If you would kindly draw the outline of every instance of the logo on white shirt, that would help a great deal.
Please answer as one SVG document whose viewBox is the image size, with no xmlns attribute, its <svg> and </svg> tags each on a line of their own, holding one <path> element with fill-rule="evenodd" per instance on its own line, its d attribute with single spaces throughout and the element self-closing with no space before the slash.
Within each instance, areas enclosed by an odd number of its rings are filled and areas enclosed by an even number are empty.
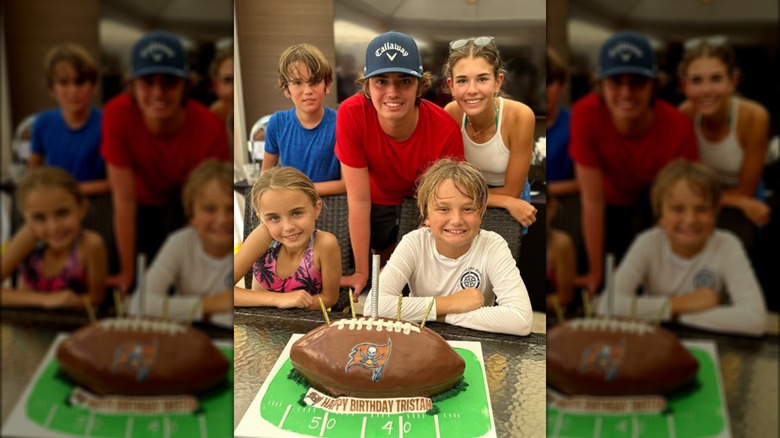
<svg viewBox="0 0 780 438">
<path fill-rule="evenodd" d="M 693 282 L 695 288 L 708 288 L 716 291 L 717 280 L 716 276 L 714 272 L 706 268 L 701 270 L 694 275 Z"/>
<path fill-rule="evenodd" d="M 482 274 L 478 269 L 474 268 L 469 268 L 460 276 L 459 283 L 462 289 L 471 288 L 476 288 L 478 289 L 482 282 Z"/>
</svg>

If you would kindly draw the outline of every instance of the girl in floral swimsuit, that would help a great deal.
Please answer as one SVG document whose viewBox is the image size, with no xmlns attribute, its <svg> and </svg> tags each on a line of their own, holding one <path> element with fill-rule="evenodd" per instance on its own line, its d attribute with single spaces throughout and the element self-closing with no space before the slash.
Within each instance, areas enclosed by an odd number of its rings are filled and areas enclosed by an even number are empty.
<svg viewBox="0 0 780 438">
<path fill-rule="evenodd" d="M 275 167 L 265 172 L 254 185 L 251 195 L 252 205 L 262 223 L 247 238 L 234 258 L 234 283 L 238 283 L 251 268 L 254 278 L 252 290 L 234 286 L 234 306 L 272 306 L 282 308 L 298 308 L 320 309 L 319 297 L 327 308 L 334 305 L 338 297 L 341 268 L 340 249 L 336 238 L 331 233 L 315 229 L 315 222 L 322 208 L 322 203 L 312 183 L 302 172 L 290 167 Z"/>
<path fill-rule="evenodd" d="M 104 284 L 107 273 L 107 257 L 105 244 L 99 233 L 81 228 L 87 209 L 87 203 L 79 189 L 78 181 L 62 169 L 42 167 L 34 170 L 27 174 L 17 188 L 18 204 L 25 218 L 25 225 L 16 233 L 3 252 L 2 265 L 2 280 L 8 278 L 18 270 L 20 277 L 19 288 L 2 288 L 2 307 L 81 308 L 85 305 L 81 295 L 86 295 L 93 307 L 99 305 L 104 299 Z"/>
</svg>

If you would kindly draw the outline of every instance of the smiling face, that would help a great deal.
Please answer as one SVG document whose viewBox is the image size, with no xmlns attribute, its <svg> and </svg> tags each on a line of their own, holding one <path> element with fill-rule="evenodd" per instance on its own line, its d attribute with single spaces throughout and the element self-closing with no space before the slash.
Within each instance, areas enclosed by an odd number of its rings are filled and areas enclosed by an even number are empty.
<svg viewBox="0 0 780 438">
<path fill-rule="evenodd" d="M 185 92 L 185 80 L 176 76 L 163 74 L 152 74 L 139 77 L 133 81 L 133 88 L 135 99 L 146 121 L 150 123 L 158 124 L 172 121 L 183 112 L 182 103 Z"/>
<path fill-rule="evenodd" d="M 94 93 L 95 88 L 95 84 L 83 77 L 80 77 L 76 69 L 71 63 L 65 61 L 61 61 L 56 63 L 53 70 L 53 79 L 49 91 L 50 96 L 56 100 L 62 111 L 70 115 L 83 116 L 88 113 L 90 101 Z"/>
<path fill-rule="evenodd" d="M 670 186 L 662 202 L 659 224 L 666 234 L 668 238 L 673 252 L 681 257 L 690 258 L 699 253 L 704 247 L 708 239 L 714 230 L 717 216 L 717 209 L 710 200 L 693 189 L 687 181 L 681 179 Z"/>
<path fill-rule="evenodd" d="M 222 257 L 232 252 L 233 238 L 233 199 L 230 187 L 225 187 L 218 179 L 212 179 L 203 186 L 194 197 L 193 214 L 190 224 L 196 230 L 205 252 L 214 257 Z"/>
<path fill-rule="evenodd" d="M 504 74 L 499 74 L 497 80 L 494 74 L 494 67 L 484 57 L 472 57 L 461 58 L 452 68 L 452 78 L 447 79 L 448 85 L 452 92 L 453 97 L 460 107 L 469 117 L 474 118 L 481 114 L 487 114 L 487 117 L 493 117 L 493 99 L 500 89 Z"/>
<path fill-rule="evenodd" d="M 261 219 L 266 226 L 272 238 L 280 242 L 290 251 L 303 250 L 308 244 L 315 227 L 315 222 L 321 210 L 322 202 L 318 200 L 315 206 L 302 190 L 269 190 L 262 194 L 258 201 L 258 205 Z"/>
<path fill-rule="evenodd" d="M 416 110 L 415 101 L 418 96 L 418 79 L 413 76 L 401 73 L 383 73 L 369 78 L 367 86 L 373 105 L 377 112 L 379 118 L 388 121 L 396 122 L 411 121 L 416 117 Z"/>
<path fill-rule="evenodd" d="M 481 220 L 485 210 L 477 208 L 472 198 L 461 192 L 451 179 L 445 179 L 437 188 L 428 203 L 426 224 L 430 227 L 436 244 L 437 251 L 442 255 L 451 259 L 455 259 L 466 253 L 480 230 Z"/>
<path fill-rule="evenodd" d="M 736 87 L 737 80 L 735 76 L 729 75 L 727 66 L 722 60 L 716 57 L 701 57 L 691 61 L 687 67 L 683 85 L 684 91 L 697 113 L 708 116 L 727 111 L 729 100 Z"/>
<path fill-rule="evenodd" d="M 650 103 L 653 93 L 653 80 L 644 76 L 632 74 L 620 74 L 605 78 L 602 82 L 603 94 L 604 100 L 614 121 L 627 123 L 637 121 L 650 114 Z"/>
<path fill-rule="evenodd" d="M 59 251 L 70 249 L 78 236 L 81 229 L 82 222 L 87 210 L 87 202 L 79 202 L 71 193 L 64 189 L 56 187 L 38 187 L 27 194 L 21 207 L 27 224 L 29 224 L 34 235 L 40 240 L 46 243 L 48 248 Z"/>
<path fill-rule="evenodd" d="M 291 78 L 284 92 L 287 97 L 291 98 L 295 106 L 297 111 L 309 114 L 317 114 L 324 111 L 323 106 L 323 100 L 330 90 L 330 86 L 326 84 L 324 80 L 316 83 L 312 83 L 311 74 L 309 67 L 302 63 L 298 62 L 291 65 L 289 71 Z"/>
</svg>

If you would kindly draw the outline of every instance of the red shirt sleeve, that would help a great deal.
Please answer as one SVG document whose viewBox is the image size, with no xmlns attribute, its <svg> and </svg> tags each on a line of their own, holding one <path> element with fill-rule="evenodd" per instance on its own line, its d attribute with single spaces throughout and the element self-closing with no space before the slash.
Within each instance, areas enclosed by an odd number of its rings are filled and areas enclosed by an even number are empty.
<svg viewBox="0 0 780 438">
<path fill-rule="evenodd" d="M 600 161 L 598 155 L 598 149 L 593 143 L 593 138 L 591 130 L 593 126 L 598 124 L 598 119 L 596 116 L 598 110 L 599 96 L 592 93 L 584 97 L 574 104 L 571 111 L 569 152 L 573 160 L 578 164 L 588 167 L 600 167 Z"/>
<path fill-rule="evenodd" d="M 127 144 L 126 126 L 130 121 L 131 116 L 129 107 L 132 103 L 129 95 L 123 93 L 108 102 L 104 107 L 101 128 L 101 140 L 100 151 L 107 163 L 114 166 L 121 167 L 130 167 L 132 164 L 131 156 L 128 149 Z"/>
<path fill-rule="evenodd" d="M 366 99 L 362 94 L 356 94 L 344 101 L 340 106 L 337 112 L 336 125 L 336 138 L 335 153 L 340 162 L 352 168 L 364 168 L 368 166 L 368 161 L 364 148 L 365 112 L 363 108 L 363 102 L 359 99 Z"/>
</svg>

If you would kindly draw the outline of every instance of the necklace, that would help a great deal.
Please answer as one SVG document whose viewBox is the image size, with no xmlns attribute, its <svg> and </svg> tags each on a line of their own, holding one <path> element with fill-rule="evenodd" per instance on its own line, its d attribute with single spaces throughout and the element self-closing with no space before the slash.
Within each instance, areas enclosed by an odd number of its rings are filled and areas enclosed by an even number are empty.
<svg viewBox="0 0 780 438">
<path fill-rule="evenodd" d="M 468 116 L 466 117 L 468 125 L 470 126 L 473 132 L 473 136 L 476 141 L 479 135 L 492 125 L 493 123 L 497 121 L 498 110 L 494 101 L 494 117 L 486 126 L 479 130 L 476 130 L 473 125 L 470 118 Z M 497 122 L 496 125 L 497 127 Z"/>
</svg>

